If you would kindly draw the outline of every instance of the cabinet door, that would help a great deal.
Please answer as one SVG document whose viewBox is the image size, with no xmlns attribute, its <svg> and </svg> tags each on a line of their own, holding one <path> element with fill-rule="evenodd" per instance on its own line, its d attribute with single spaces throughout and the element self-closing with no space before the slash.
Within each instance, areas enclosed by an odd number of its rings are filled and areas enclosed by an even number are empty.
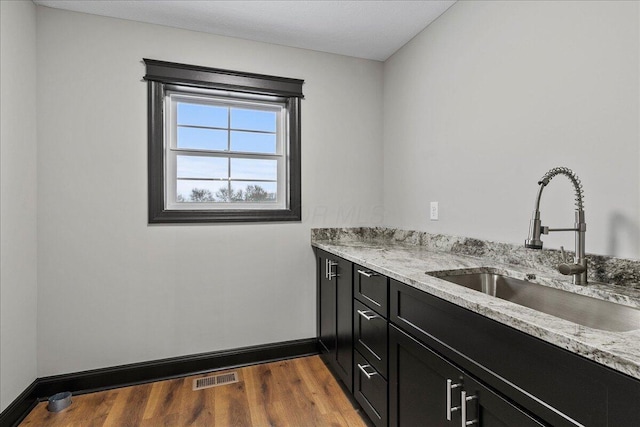
<svg viewBox="0 0 640 427">
<path fill-rule="evenodd" d="M 317 297 L 318 301 L 317 316 L 318 339 L 323 357 L 346 386 L 349 391 L 353 391 L 353 326 L 352 303 L 353 299 L 352 266 L 350 262 L 320 250 L 317 250 Z"/>
<path fill-rule="evenodd" d="M 389 325 L 389 425 L 409 427 L 418 426 L 461 426 L 460 409 L 460 401 L 462 376 L 459 370 L 427 348 L 392 325 Z"/>
<path fill-rule="evenodd" d="M 322 353 L 328 355 L 330 359 L 334 359 L 337 345 L 336 318 L 336 279 L 329 279 L 328 272 L 328 254 L 322 251 L 317 251 L 317 262 L 318 310 L 317 317 L 318 337 Z"/>
</svg>

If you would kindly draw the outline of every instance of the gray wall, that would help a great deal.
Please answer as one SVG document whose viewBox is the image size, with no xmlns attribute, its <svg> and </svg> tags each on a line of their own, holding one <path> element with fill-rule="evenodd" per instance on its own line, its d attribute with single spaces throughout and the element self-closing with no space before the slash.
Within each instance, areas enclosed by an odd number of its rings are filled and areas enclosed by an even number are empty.
<svg viewBox="0 0 640 427">
<path fill-rule="evenodd" d="M 382 63 L 126 21 L 38 7 L 38 274 L 38 376 L 42 376 L 210 351 L 316 336 L 314 262 L 310 241 L 311 226 L 381 224 L 382 216 Z M 147 86 L 141 79 L 145 72 L 142 57 L 305 79 L 302 113 L 302 188 L 304 210 L 302 223 L 222 225 L 147 226 Z"/>
<path fill-rule="evenodd" d="M 466 2 L 459 2 L 384 63 L 384 123 L 385 221 L 387 225 L 522 244 L 527 234 L 539 178 L 554 165 L 572 168 L 584 183 L 588 252 L 640 259 L 640 152 L 639 129 L 640 71 L 639 2 Z M 568 180 L 559 176 L 545 189 L 541 207 L 543 224 L 558 227 L 573 226 L 573 192 Z M 573 247 L 573 236 L 567 232 L 545 237 L 546 247 Z M 440 221 L 429 221 L 429 201 L 440 202 Z"/>
<path fill-rule="evenodd" d="M 36 350 L 37 284 L 36 198 L 36 77 L 36 8 L 32 2 L 14 2 L 0 1 L 0 8 L 0 339 L 0 411 L 4 410 L 37 376 Z"/>
</svg>

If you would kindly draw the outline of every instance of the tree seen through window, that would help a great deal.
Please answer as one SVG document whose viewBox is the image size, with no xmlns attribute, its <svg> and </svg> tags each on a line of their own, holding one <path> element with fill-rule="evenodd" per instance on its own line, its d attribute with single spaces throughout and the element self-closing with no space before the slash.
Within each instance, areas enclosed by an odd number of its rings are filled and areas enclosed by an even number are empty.
<svg viewBox="0 0 640 427">
<path fill-rule="evenodd" d="M 268 192 L 259 185 L 247 185 L 246 190 L 240 189 L 234 190 L 232 186 L 230 190 L 224 187 L 220 188 L 214 195 L 209 189 L 199 188 L 193 188 L 187 198 L 181 194 L 178 195 L 177 202 L 253 202 L 276 201 L 276 194 Z"/>
</svg>

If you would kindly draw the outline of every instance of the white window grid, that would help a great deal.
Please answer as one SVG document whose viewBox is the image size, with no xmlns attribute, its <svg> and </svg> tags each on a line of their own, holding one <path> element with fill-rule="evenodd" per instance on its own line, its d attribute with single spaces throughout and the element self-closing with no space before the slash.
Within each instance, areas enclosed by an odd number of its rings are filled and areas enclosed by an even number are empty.
<svg viewBox="0 0 640 427">
<path fill-rule="evenodd" d="M 288 144 L 286 107 L 282 101 L 268 99 L 272 97 L 258 96 L 254 100 L 250 95 L 240 94 L 234 96 L 228 92 L 210 91 L 211 94 L 202 94 L 167 91 L 165 98 L 165 145 L 164 149 L 165 169 L 165 208 L 171 210 L 223 210 L 236 209 L 245 210 L 284 209 L 288 208 Z M 274 154 L 236 151 L 231 151 L 231 131 L 248 131 L 244 129 L 233 129 L 229 121 L 226 128 L 197 126 L 201 128 L 223 130 L 227 131 L 227 150 L 210 150 L 194 148 L 177 148 L 177 105 L 180 102 L 231 108 L 240 108 L 276 112 L 276 149 Z M 197 180 L 206 181 L 227 182 L 227 190 L 231 190 L 232 182 L 275 182 L 272 180 L 231 178 L 231 159 L 256 159 L 277 160 L 276 201 L 248 202 L 190 202 L 177 200 L 177 159 L 178 155 L 227 158 L 227 178 L 197 178 Z"/>
</svg>

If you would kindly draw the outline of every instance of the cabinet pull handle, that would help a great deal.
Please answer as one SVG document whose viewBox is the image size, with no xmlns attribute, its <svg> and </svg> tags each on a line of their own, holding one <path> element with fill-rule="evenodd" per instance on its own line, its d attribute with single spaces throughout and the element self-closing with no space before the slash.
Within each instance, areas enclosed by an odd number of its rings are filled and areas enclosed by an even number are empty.
<svg viewBox="0 0 640 427">
<path fill-rule="evenodd" d="M 372 315 L 366 314 L 372 311 L 368 310 L 357 310 L 357 313 L 368 321 L 379 317 L 379 316 L 375 314 Z"/>
<path fill-rule="evenodd" d="M 358 273 L 364 276 L 369 278 L 375 276 L 377 276 L 380 275 L 374 272 L 361 270 L 357 270 Z"/>
<path fill-rule="evenodd" d="M 453 384 L 451 379 L 447 379 L 446 384 L 446 412 L 447 420 L 451 422 L 451 417 L 453 412 L 459 410 L 461 406 L 452 407 L 452 390 L 463 385 L 460 383 Z"/>
<path fill-rule="evenodd" d="M 367 364 L 368 365 L 365 365 L 357 364 L 358 368 L 362 371 L 367 378 L 367 379 L 371 379 L 374 376 L 378 374 L 377 371 L 373 370 L 373 372 L 367 372 L 366 368 L 371 368 L 371 366 Z"/>
<path fill-rule="evenodd" d="M 330 280 L 335 277 L 336 277 L 340 276 L 337 273 L 332 270 L 332 268 L 337 266 L 339 264 L 338 263 L 329 259 L 327 259 L 327 276 L 328 280 Z"/>
<path fill-rule="evenodd" d="M 325 278 L 328 279 L 329 277 L 329 270 L 328 263 L 329 259 L 327 258 L 325 258 Z"/>
<path fill-rule="evenodd" d="M 478 395 L 471 396 L 467 396 L 465 391 L 461 391 L 461 427 L 465 427 L 471 425 L 479 423 L 478 417 L 473 420 L 469 421 L 466 420 L 467 416 L 467 402 L 472 401 L 470 400 L 478 399 Z"/>
</svg>

